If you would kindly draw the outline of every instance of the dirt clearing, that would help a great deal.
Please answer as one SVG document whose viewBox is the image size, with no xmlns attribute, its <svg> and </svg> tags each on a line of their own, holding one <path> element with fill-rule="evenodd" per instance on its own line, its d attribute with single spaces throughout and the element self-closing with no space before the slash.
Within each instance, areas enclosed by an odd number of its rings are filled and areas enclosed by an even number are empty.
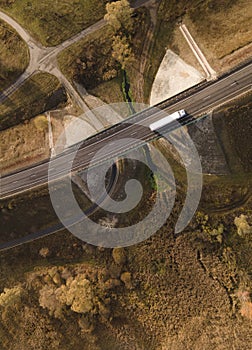
<svg viewBox="0 0 252 350">
<path fill-rule="evenodd" d="M 204 79 L 200 72 L 190 65 L 186 63 L 177 55 L 171 50 L 167 50 L 166 54 L 163 59 L 160 66 L 154 81 L 152 88 L 150 100 L 150 105 L 154 105 L 184 90 L 198 83 Z"/>
</svg>

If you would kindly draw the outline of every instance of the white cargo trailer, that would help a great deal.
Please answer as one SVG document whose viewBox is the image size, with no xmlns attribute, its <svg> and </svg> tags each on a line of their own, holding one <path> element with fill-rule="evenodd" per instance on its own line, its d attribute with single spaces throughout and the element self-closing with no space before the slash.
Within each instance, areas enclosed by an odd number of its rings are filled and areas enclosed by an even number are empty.
<svg viewBox="0 0 252 350">
<path fill-rule="evenodd" d="M 184 110 L 179 110 L 155 122 L 150 124 L 149 127 L 152 131 L 156 130 L 174 121 L 174 120 L 178 120 L 183 117 L 187 115 L 186 111 Z"/>
</svg>

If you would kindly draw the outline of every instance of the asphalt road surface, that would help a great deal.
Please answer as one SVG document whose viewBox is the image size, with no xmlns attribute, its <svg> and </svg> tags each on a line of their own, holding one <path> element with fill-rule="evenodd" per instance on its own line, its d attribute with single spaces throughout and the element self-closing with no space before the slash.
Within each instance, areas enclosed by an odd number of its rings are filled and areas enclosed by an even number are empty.
<svg viewBox="0 0 252 350">
<path fill-rule="evenodd" d="M 96 163 L 103 162 L 107 159 L 114 158 L 132 148 L 136 147 L 157 137 L 157 133 L 151 131 L 147 126 L 162 117 L 162 112 L 157 112 L 150 108 L 131 117 L 128 121 L 117 124 L 110 128 L 86 140 L 80 145 L 78 144 L 79 150 L 73 162 L 72 170 L 84 169 L 88 167 L 91 159 L 96 153 L 100 149 L 109 143 L 114 142 L 115 144 L 110 153 L 98 158 Z M 185 109 L 190 116 L 183 121 L 185 125 L 192 122 L 194 118 L 210 111 L 214 108 L 227 102 L 247 91 L 251 91 L 252 83 L 252 63 L 227 76 L 211 83 L 210 85 L 171 105 L 168 99 L 157 106 L 169 114 L 180 109 Z M 48 175 L 49 159 L 41 163 L 5 176 L 1 177 L 1 198 L 6 198 L 24 191 L 48 183 Z M 53 173 L 52 178 L 57 179 L 65 175 L 66 170 L 72 158 L 72 152 L 75 152 L 76 147 L 72 146 L 62 154 L 50 160 L 50 167 Z M 126 138 L 132 138 L 127 142 L 115 142 Z M 170 131 L 174 128 L 173 124 L 169 125 Z M 140 121 L 143 125 L 135 124 Z M 137 138 L 134 142 L 131 140 Z"/>
</svg>

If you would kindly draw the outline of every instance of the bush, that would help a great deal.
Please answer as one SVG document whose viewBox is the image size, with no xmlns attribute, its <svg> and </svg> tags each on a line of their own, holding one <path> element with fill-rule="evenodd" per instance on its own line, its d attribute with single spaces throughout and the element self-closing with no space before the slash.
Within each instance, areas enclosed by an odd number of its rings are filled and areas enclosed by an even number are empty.
<svg viewBox="0 0 252 350">
<path fill-rule="evenodd" d="M 40 131 L 46 131 L 48 128 L 48 121 L 46 116 L 44 115 L 40 115 L 36 117 L 35 116 L 34 121 L 35 127 Z"/>
</svg>

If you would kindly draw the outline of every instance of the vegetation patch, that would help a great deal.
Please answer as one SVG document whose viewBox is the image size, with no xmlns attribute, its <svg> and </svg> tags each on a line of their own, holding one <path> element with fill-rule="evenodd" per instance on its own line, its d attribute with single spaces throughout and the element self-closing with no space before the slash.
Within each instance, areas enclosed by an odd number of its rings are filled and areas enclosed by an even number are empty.
<svg viewBox="0 0 252 350">
<path fill-rule="evenodd" d="M 84 341 L 86 350 L 133 349 L 136 345 L 141 349 L 159 350 L 162 345 L 172 344 L 169 350 L 176 348 L 193 349 L 196 342 L 198 348 L 205 349 L 236 346 L 243 349 L 250 343 L 251 325 L 251 281 L 249 277 L 251 273 L 251 222 L 249 218 L 249 207 L 243 207 L 242 212 L 247 215 L 240 215 L 240 209 L 231 214 L 215 216 L 199 212 L 183 234 L 174 237 L 169 223 L 147 240 L 137 245 L 125 248 L 105 249 L 86 244 L 64 231 L 16 248 L 10 251 L 0 252 L 2 267 L 0 274 L 0 315 L 1 349 L 21 350 L 43 349 L 44 345 L 57 349 L 69 350 L 73 349 L 82 350 Z M 17 347 L 11 335 L 14 331 L 20 340 Z M 204 333 L 204 338 L 198 335 Z"/>
<path fill-rule="evenodd" d="M 39 73 L 30 78 L 15 92 L 8 97 L 0 106 L 0 130 L 3 130 L 32 118 L 33 117 L 46 111 L 63 105 L 66 103 L 67 99 L 65 91 L 59 82 L 57 78 L 47 73 Z"/>
<path fill-rule="evenodd" d="M 59 54 L 58 59 L 61 71 L 72 81 L 76 81 L 81 84 L 91 93 L 108 103 L 115 102 L 119 102 L 124 100 L 123 93 L 121 88 L 123 77 L 121 70 L 121 65 L 118 60 L 118 56 L 113 57 L 114 43 L 113 45 L 114 30 L 112 26 L 107 25 L 100 30 L 87 36 L 87 37 L 74 44 Z M 135 59 L 133 63 L 126 67 L 127 72 L 132 85 L 132 91 L 136 83 L 136 73 L 139 69 L 141 50 L 143 44 L 142 37 L 146 30 L 146 25 L 144 21 L 148 16 L 146 10 L 138 9 L 134 18 L 134 28 L 131 39 L 132 53 Z"/>
<path fill-rule="evenodd" d="M 16 19 L 23 27 L 28 29 L 35 39 L 39 41 L 45 46 L 53 46 L 59 44 L 75 34 L 76 34 L 102 18 L 105 12 L 105 4 L 109 1 L 105 0 L 77 0 L 69 2 L 68 0 L 55 1 L 47 0 L 42 1 L 16 0 L 12 1 L 6 0 L 0 0 L 0 7 L 3 9 Z"/>
<path fill-rule="evenodd" d="M 29 59 L 29 55 L 27 46 L 15 31 L 14 29 L 4 22 L 0 20 L 0 45 L 1 49 L 0 54 L 0 92 L 12 84 L 24 71 L 28 65 Z"/>
<path fill-rule="evenodd" d="M 58 59 L 59 64 L 62 71 L 72 82 L 76 81 L 89 90 L 94 88 L 98 85 L 114 78 L 118 75 L 119 70 L 119 66 L 111 55 L 112 51 L 111 47 L 112 43 L 112 31 L 110 27 L 106 26 L 105 28 L 87 36 L 87 37 L 70 46 L 70 47 L 59 54 Z"/>
</svg>

